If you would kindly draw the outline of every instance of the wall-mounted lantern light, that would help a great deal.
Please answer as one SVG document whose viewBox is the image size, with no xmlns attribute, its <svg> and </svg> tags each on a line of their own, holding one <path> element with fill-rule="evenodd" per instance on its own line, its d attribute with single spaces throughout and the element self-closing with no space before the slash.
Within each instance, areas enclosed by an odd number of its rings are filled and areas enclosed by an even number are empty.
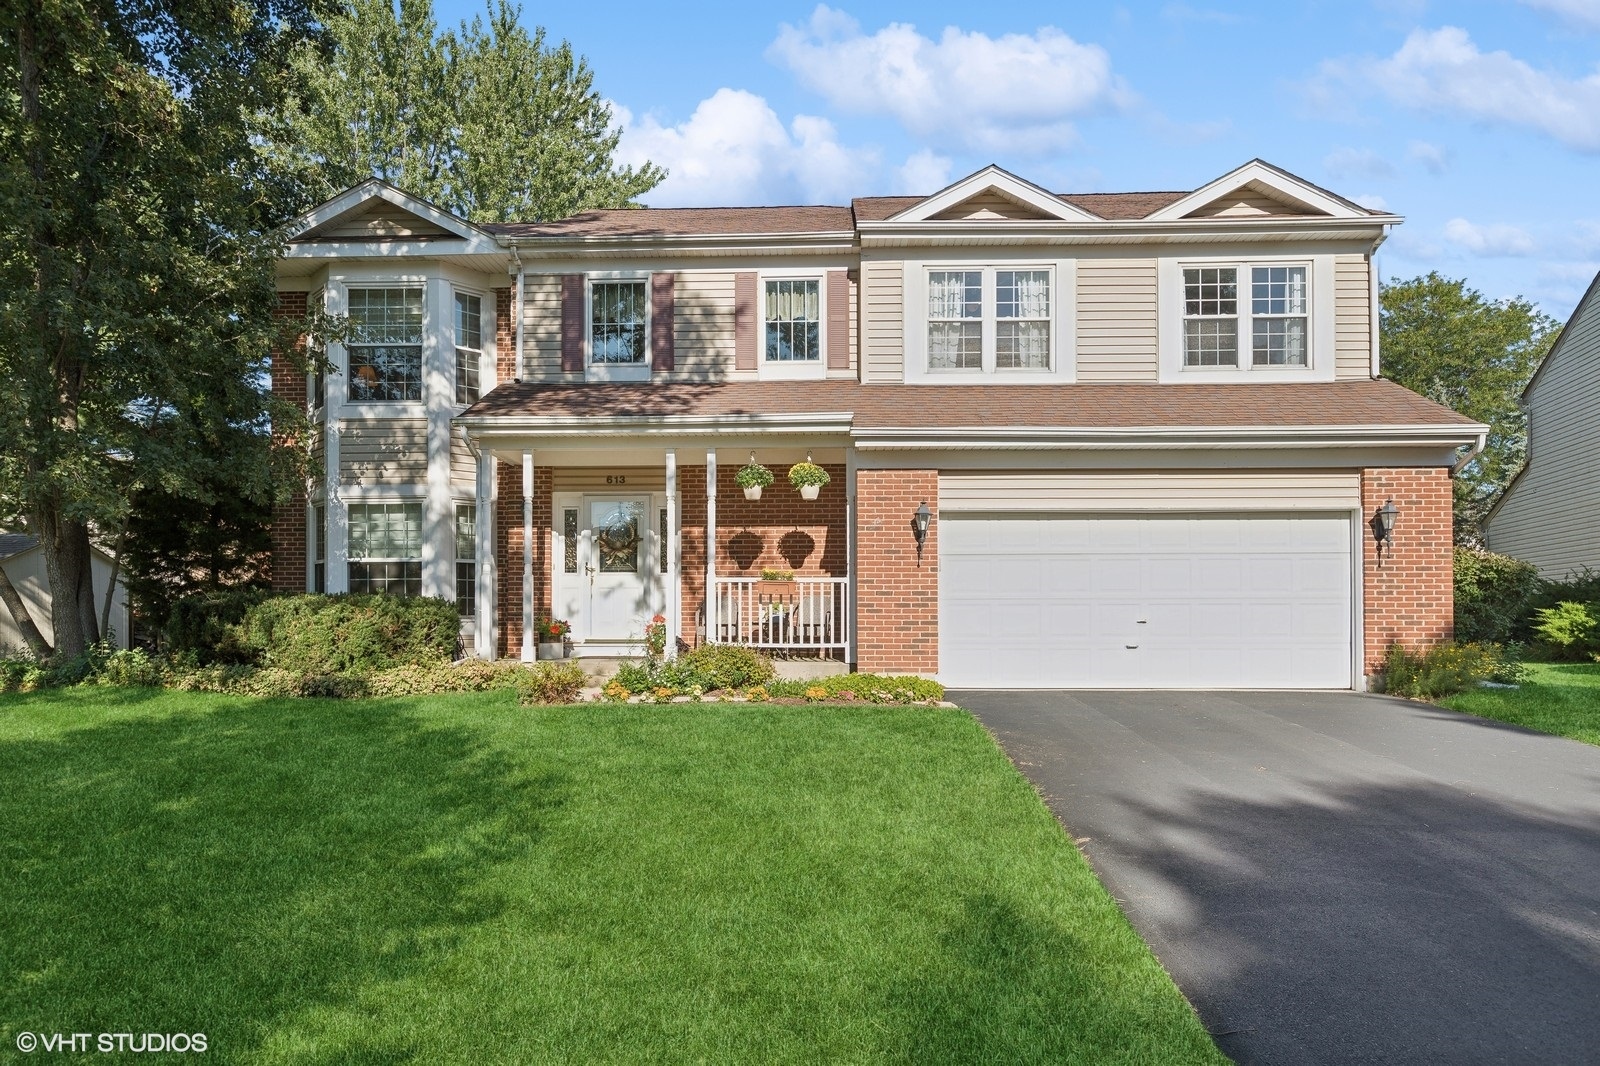
<svg viewBox="0 0 1600 1066">
<path fill-rule="evenodd" d="M 1391 497 L 1372 517 L 1370 525 L 1377 547 L 1380 558 L 1386 548 L 1392 552 L 1394 531 L 1399 512 Z"/>
<path fill-rule="evenodd" d="M 921 558 L 931 523 L 932 513 L 924 499 L 912 517 L 912 528 L 919 560 Z"/>
</svg>

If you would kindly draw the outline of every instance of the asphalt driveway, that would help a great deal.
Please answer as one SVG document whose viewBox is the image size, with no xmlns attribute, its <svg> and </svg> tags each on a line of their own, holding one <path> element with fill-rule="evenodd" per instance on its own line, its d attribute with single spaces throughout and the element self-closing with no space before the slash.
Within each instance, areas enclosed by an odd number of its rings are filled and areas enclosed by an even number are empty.
<svg viewBox="0 0 1600 1066">
<path fill-rule="evenodd" d="M 1336 693 L 958 692 L 947 697 L 974 711 L 1043 794 L 1229 1055 L 1242 1063 L 1600 1063 L 1600 749 L 1406 701 Z"/>
</svg>

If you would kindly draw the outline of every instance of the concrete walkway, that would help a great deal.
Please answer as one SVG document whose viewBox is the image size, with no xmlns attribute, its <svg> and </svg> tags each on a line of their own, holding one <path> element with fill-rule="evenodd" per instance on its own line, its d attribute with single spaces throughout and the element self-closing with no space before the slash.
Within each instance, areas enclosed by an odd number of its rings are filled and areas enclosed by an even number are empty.
<svg viewBox="0 0 1600 1066">
<path fill-rule="evenodd" d="M 1073 834 L 1114 896 L 1199 1011 L 1223 1050 L 1240 1063 L 1600 1063 L 1600 749 L 1406 701 L 1336 693 L 958 692 L 947 697 L 977 713 Z"/>
</svg>

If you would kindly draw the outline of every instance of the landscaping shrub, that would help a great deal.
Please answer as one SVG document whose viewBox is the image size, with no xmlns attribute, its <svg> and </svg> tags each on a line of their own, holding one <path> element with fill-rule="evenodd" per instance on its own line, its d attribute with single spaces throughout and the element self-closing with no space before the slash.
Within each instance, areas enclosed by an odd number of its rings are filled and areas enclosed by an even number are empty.
<svg viewBox="0 0 1600 1066">
<path fill-rule="evenodd" d="M 1459 546 L 1454 551 L 1455 634 L 1459 642 L 1502 643 L 1527 637 L 1525 631 L 1532 606 L 1543 585 L 1534 566 L 1506 555 Z"/>
<path fill-rule="evenodd" d="M 576 661 L 552 661 L 536 664 L 519 682 L 520 701 L 524 704 L 562 704 L 575 702 L 588 676 Z"/>
<path fill-rule="evenodd" d="M 1492 678 L 1506 667 L 1503 649 L 1489 644 L 1451 642 L 1433 646 L 1420 653 L 1411 652 L 1398 642 L 1390 646 L 1382 676 L 1382 690 L 1389 694 L 1419 699 L 1431 699 L 1463 691 Z"/>
<path fill-rule="evenodd" d="M 817 700 L 852 698 L 879 703 L 911 703 L 943 700 L 944 686 L 926 678 L 855 673 L 834 675 L 801 681 L 776 680 L 765 686 L 773 697 L 796 697 Z"/>
<path fill-rule="evenodd" d="M 47 673 L 44 667 L 36 660 L 27 655 L 0 659 L 0 693 L 23 692 L 35 690 L 47 684 Z"/>
<path fill-rule="evenodd" d="M 457 655 L 460 622 L 455 604 L 447 600 L 423 597 L 406 598 L 383 595 L 329 595 L 309 594 L 271 597 L 248 608 L 238 628 L 238 643 L 261 663 L 312 675 L 385 670 L 400 666 L 450 662 Z"/>
<path fill-rule="evenodd" d="M 677 662 L 699 673 L 705 689 L 739 689 L 766 683 L 775 677 L 776 671 L 771 659 L 750 648 L 733 645 L 705 644 L 681 655 Z"/>
<path fill-rule="evenodd" d="M 1536 611 L 1538 621 L 1534 628 L 1540 639 L 1562 658 L 1576 659 L 1593 657 L 1600 649 L 1600 605 L 1588 603 L 1565 601 Z"/>
<path fill-rule="evenodd" d="M 130 687 L 159 687 L 163 685 L 165 672 L 162 663 L 141 648 L 118 650 L 106 657 L 93 679 L 97 684 Z"/>
<path fill-rule="evenodd" d="M 185 597 L 174 602 L 162 634 L 167 650 L 178 655 L 193 654 L 201 663 L 250 661 L 254 653 L 240 645 L 238 627 L 249 609 L 258 605 L 271 594 L 255 587 L 221 590 Z"/>
</svg>

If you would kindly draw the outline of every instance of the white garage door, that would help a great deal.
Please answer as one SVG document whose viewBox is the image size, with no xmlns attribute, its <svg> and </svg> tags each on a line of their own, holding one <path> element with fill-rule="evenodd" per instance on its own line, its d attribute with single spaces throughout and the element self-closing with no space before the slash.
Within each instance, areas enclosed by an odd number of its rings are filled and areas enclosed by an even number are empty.
<svg viewBox="0 0 1600 1066">
<path fill-rule="evenodd" d="M 1349 688 L 1352 679 L 1351 522 L 1347 515 L 1155 517 L 993 516 L 946 513 L 940 525 L 940 678 L 952 687 Z"/>
</svg>

